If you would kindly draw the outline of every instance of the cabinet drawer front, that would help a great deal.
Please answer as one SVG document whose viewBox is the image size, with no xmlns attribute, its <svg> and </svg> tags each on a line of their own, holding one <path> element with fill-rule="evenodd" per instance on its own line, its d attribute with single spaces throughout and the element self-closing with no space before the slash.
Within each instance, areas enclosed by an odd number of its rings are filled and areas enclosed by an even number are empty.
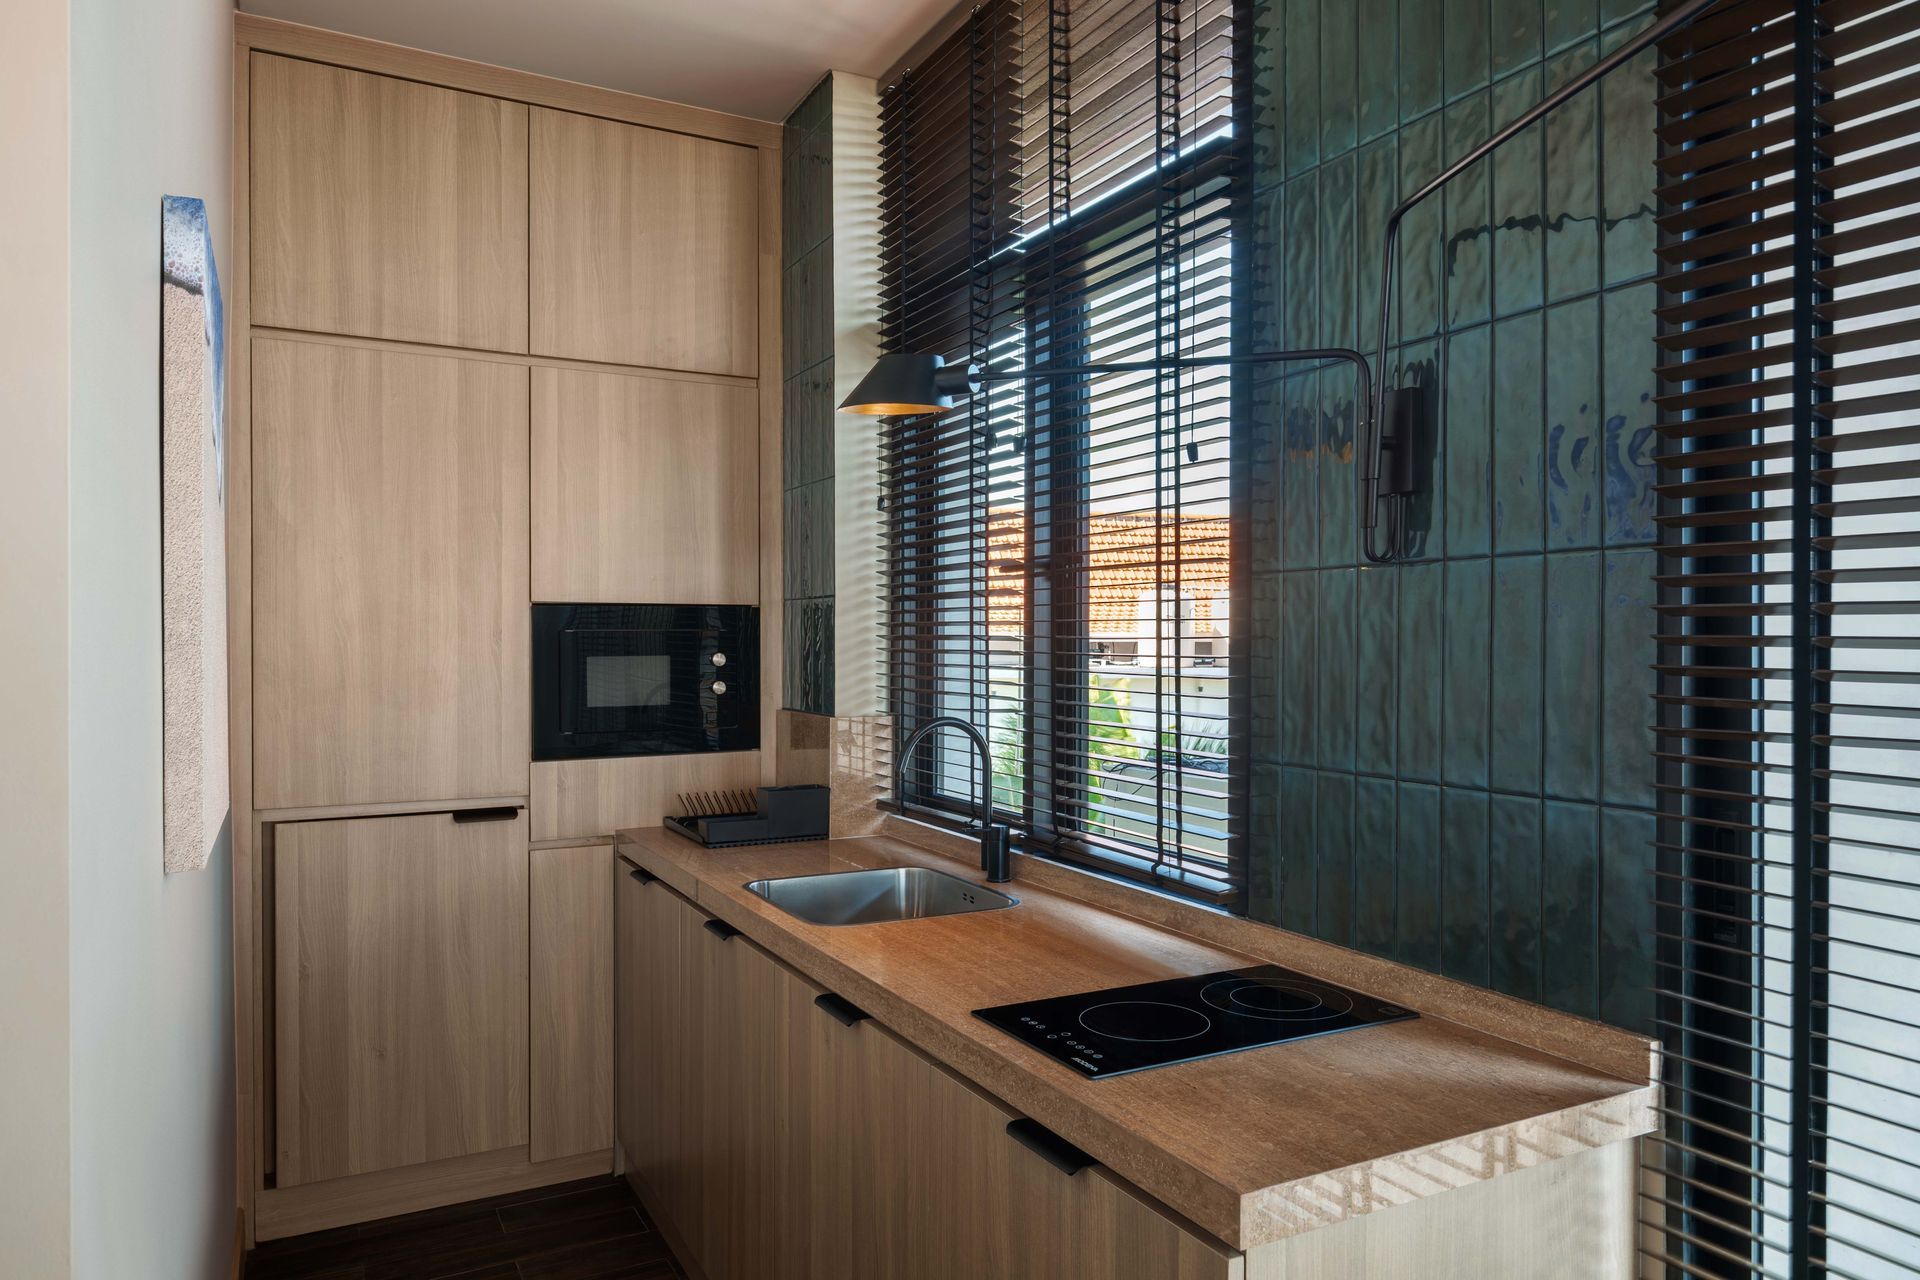
<svg viewBox="0 0 1920 1280">
<path fill-rule="evenodd" d="M 254 685 L 254 807 L 268 809 L 526 795 L 530 729 L 528 575 L 528 377 L 523 366 L 308 342 L 260 339 L 253 342 Z"/>
<path fill-rule="evenodd" d="M 278 56 L 252 56 L 252 322 L 261 325 L 505 351 L 526 351 L 527 252 L 527 107 L 522 104 Z"/>
<path fill-rule="evenodd" d="M 528 894 L 526 820 L 462 822 L 437 814 L 284 824 L 273 828 L 277 1151 L 277 1184 L 289 1186 L 521 1145 L 528 1140 Z"/>
<path fill-rule="evenodd" d="M 533 850 L 529 856 L 531 1075 L 530 1159 L 536 1162 L 608 1149 L 613 1142 L 613 914 L 612 851 L 609 845 Z"/>
</svg>

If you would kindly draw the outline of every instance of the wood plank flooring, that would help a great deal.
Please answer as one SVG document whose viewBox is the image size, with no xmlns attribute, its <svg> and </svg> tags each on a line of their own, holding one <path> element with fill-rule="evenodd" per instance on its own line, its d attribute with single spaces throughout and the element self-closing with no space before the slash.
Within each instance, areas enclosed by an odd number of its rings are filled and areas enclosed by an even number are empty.
<svg viewBox="0 0 1920 1280">
<path fill-rule="evenodd" d="M 609 1176 L 568 1183 L 263 1243 L 248 1256 L 247 1280 L 671 1280 L 685 1276 L 624 1180 Z"/>
</svg>

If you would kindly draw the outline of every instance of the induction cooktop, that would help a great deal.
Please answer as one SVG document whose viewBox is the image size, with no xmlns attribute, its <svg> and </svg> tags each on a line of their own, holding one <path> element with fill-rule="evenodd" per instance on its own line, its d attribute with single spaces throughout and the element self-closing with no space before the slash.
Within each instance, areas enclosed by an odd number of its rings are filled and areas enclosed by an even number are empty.
<svg viewBox="0 0 1920 1280">
<path fill-rule="evenodd" d="M 975 1016 L 1039 1049 L 1086 1077 L 1100 1078 L 1417 1017 L 1411 1010 L 1270 964 L 974 1010 Z"/>
</svg>

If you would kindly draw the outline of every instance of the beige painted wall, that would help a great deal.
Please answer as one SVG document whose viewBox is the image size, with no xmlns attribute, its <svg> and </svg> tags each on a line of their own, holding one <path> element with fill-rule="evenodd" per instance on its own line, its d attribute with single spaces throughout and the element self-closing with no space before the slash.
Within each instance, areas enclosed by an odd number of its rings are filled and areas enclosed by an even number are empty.
<svg viewBox="0 0 1920 1280">
<path fill-rule="evenodd" d="M 159 258 L 163 195 L 200 196 L 208 201 L 220 271 L 231 280 L 227 233 L 231 206 L 231 0 L 72 0 L 72 195 L 70 784 L 72 1037 L 72 1275 L 78 1279 L 202 1280 L 227 1275 L 235 1217 L 230 876 L 230 843 L 223 837 L 204 872 L 162 874 L 159 443 Z"/>
<path fill-rule="evenodd" d="M 0 437 L 5 442 L 6 494 L 0 505 L 0 800 L 0 1019 L 0 1276 L 29 1280 L 66 1276 L 69 1241 L 69 1085 L 67 792 L 68 98 L 68 6 L 65 0 L 36 0 L 8 8 L 6 39 L 0 42 L 0 160 L 9 251 L 0 330 Z"/>
</svg>

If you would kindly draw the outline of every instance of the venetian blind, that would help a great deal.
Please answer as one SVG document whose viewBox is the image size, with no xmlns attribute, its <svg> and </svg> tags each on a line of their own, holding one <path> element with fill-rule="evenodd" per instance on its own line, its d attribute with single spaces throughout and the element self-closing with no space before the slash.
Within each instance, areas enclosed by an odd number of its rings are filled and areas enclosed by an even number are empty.
<svg viewBox="0 0 1920 1280">
<path fill-rule="evenodd" d="M 1233 232 L 1240 215 L 1234 43 L 1243 33 L 1230 0 L 1056 0 L 990 4 L 882 96 L 884 336 L 889 351 L 927 351 L 996 371 L 1041 370 L 1035 379 L 996 384 L 947 413 L 893 420 L 882 433 L 889 544 L 889 668 L 893 708 L 902 735 L 932 715 L 960 715 L 990 734 L 995 802 L 1032 848 L 1211 899 L 1231 899 L 1240 884 L 1235 827 L 1244 789 L 1233 754 L 1231 376 L 1171 362 L 1225 355 L 1233 335 Z M 906 802 L 948 811 L 965 807 L 979 784 L 965 740 L 950 736 L 911 761 Z M 1149 367 L 1047 378 L 1047 366 L 1145 365 Z"/>
<path fill-rule="evenodd" d="M 1661 212 L 1663 516 L 1657 751 L 1663 800 L 1658 848 L 1659 1012 L 1667 1071 L 1668 1123 L 1645 1180 L 1644 1248 L 1673 1275 L 1890 1278 L 1920 1276 L 1920 833 L 1914 812 L 1920 743 L 1920 425 L 1920 5 L 1913 0 L 1731 0 L 1662 42 Z"/>
</svg>

